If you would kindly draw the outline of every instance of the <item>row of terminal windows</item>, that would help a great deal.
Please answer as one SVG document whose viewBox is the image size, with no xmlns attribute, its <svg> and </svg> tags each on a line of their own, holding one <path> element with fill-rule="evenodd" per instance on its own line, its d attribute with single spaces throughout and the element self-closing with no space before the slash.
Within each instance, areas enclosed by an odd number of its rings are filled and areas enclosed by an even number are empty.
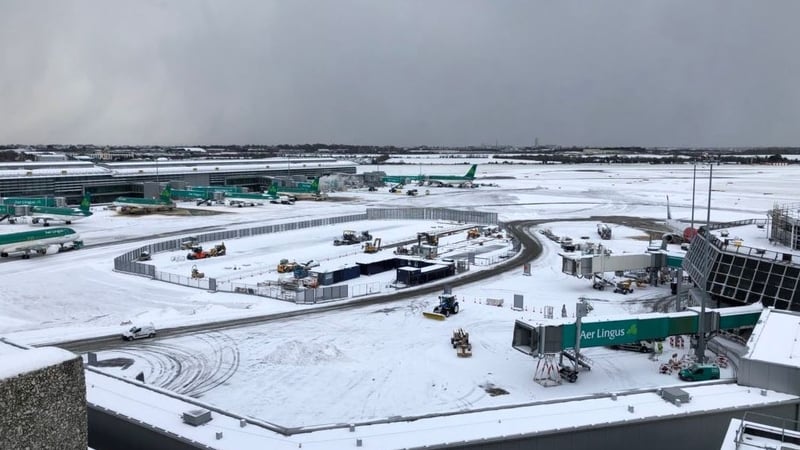
<svg viewBox="0 0 800 450">
<path fill-rule="evenodd" d="M 763 260 L 753 257 L 723 253 L 703 239 L 699 237 L 692 242 L 692 248 L 686 258 L 686 268 L 692 278 L 708 281 L 706 287 L 711 294 L 725 299 L 743 303 L 752 303 L 760 301 L 767 305 L 782 309 L 800 310 L 800 267 L 785 262 Z"/>
</svg>

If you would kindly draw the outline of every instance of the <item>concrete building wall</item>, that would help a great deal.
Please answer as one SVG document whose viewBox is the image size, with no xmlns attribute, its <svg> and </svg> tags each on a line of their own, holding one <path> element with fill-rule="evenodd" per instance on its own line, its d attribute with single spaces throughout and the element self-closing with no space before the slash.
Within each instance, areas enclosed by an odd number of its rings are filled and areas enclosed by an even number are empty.
<svg viewBox="0 0 800 450">
<path fill-rule="evenodd" d="M 800 369 L 756 360 L 742 359 L 739 364 L 739 368 L 737 372 L 737 380 L 738 384 L 777 391 L 795 395 L 800 395 Z"/>
<path fill-rule="evenodd" d="M 74 359 L 9 378 L 0 380 L 0 449 L 86 449 L 88 444 L 87 436 L 86 388 L 82 360 L 77 355 Z"/>
</svg>

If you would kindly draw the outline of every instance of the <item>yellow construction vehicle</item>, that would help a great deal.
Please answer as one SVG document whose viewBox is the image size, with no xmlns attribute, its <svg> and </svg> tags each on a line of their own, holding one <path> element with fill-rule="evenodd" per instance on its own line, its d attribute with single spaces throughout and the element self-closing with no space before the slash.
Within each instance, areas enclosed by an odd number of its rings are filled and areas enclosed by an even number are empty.
<svg viewBox="0 0 800 450">
<path fill-rule="evenodd" d="M 289 262 L 288 259 L 281 259 L 279 264 L 277 266 L 277 272 L 280 273 L 288 273 L 293 272 L 296 267 L 297 267 L 297 263 L 295 262 Z"/>
<path fill-rule="evenodd" d="M 381 250 L 381 238 L 375 238 L 373 242 L 371 243 L 366 243 L 364 247 L 364 252 L 367 253 L 375 253 Z"/>
<path fill-rule="evenodd" d="M 636 280 L 627 279 L 621 281 L 616 284 L 614 291 L 615 293 L 619 293 L 626 294 L 634 292 L 633 285 Z"/>
<path fill-rule="evenodd" d="M 480 232 L 478 228 L 472 228 L 467 231 L 467 239 L 474 239 L 480 237 Z"/>
<path fill-rule="evenodd" d="M 421 245 L 422 239 L 424 239 L 426 244 L 433 246 L 438 246 L 439 241 L 438 236 L 424 232 L 418 232 L 417 235 L 418 241 L 418 245 Z"/>
<path fill-rule="evenodd" d="M 464 331 L 462 328 L 457 328 L 459 329 L 454 330 L 450 341 L 453 348 L 457 350 L 457 356 L 462 357 L 468 357 L 472 356 L 472 346 L 469 340 L 469 333 Z"/>
<path fill-rule="evenodd" d="M 226 248 L 224 242 L 222 243 L 215 246 L 215 247 L 208 251 L 208 256 L 213 257 L 220 256 L 224 256 L 226 253 Z"/>
<path fill-rule="evenodd" d="M 193 265 L 191 271 L 191 278 L 196 279 L 204 278 L 204 273 L 198 270 L 196 265 Z"/>
</svg>

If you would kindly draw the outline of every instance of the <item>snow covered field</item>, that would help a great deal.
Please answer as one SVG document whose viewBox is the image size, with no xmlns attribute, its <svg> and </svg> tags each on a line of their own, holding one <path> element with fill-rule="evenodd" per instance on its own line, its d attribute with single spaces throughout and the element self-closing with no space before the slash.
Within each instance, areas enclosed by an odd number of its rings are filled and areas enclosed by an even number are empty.
<svg viewBox="0 0 800 450">
<path fill-rule="evenodd" d="M 128 369 L 107 369 L 131 378 L 143 371 L 147 381 L 241 413 L 292 427 L 459 410 L 678 383 L 677 377 L 657 374 L 658 363 L 640 354 L 597 348 L 585 350 L 595 365 L 575 383 L 545 389 L 531 380 L 537 361 L 510 348 L 514 319 L 540 317 L 545 306 L 572 311 L 579 297 L 588 297 L 594 308 L 592 315 L 648 313 L 647 300 L 668 294 L 667 287 L 646 287 L 626 296 L 592 290 L 589 282 L 562 275 L 558 245 L 540 237 L 545 251 L 532 265 L 533 276 L 523 276 L 521 269 L 456 290 L 464 310 L 444 322 L 423 319 L 420 311 L 433 309 L 435 296 L 420 296 L 404 301 L 263 325 L 183 337 L 139 342 L 100 354 L 98 358 L 127 357 L 135 361 Z M 298 309 L 294 304 L 238 294 L 212 293 L 112 272 L 113 257 L 157 238 L 158 234 L 186 230 L 183 237 L 206 230 L 302 220 L 308 218 L 361 212 L 367 207 L 439 206 L 498 212 L 501 220 L 552 219 L 545 227 L 562 236 L 597 238 L 596 221 L 565 221 L 593 216 L 629 216 L 665 219 L 668 194 L 674 219 L 690 218 L 692 166 L 562 166 L 483 164 L 478 167 L 478 182 L 496 184 L 475 189 L 429 188 L 429 195 L 409 196 L 367 191 L 331 193 L 332 201 L 240 208 L 213 207 L 222 214 L 208 215 L 124 217 L 95 206 L 95 216 L 70 226 L 81 234 L 89 247 L 69 253 L 2 262 L 0 272 L 6 282 L 0 301 L 0 336 L 33 344 L 118 333 L 125 321 L 152 322 L 159 328 Z M 216 276 L 241 263 L 270 270 L 281 258 L 331 260 L 366 257 L 329 244 L 345 228 L 367 230 L 389 242 L 410 237 L 437 224 L 428 222 L 380 221 L 273 235 L 272 241 L 226 242 L 231 258 L 205 261 L 201 269 Z M 800 171 L 797 167 L 715 166 L 711 221 L 763 218 L 774 203 L 797 202 L 795 183 Z M 648 243 L 646 232 L 613 224 L 613 240 L 603 242 L 616 253 L 644 251 Z M 388 173 L 464 174 L 468 165 L 380 166 Z M 472 358 L 457 358 L 448 341 L 453 329 L 461 327 L 468 331 L 474 348 Z M 696 221 L 706 219 L 707 169 L 698 168 Z M 172 261 L 172 255 L 155 255 L 153 264 L 188 276 L 188 261 Z M 767 245 L 763 230 L 753 227 L 730 230 L 745 239 L 745 245 Z M 514 293 L 525 296 L 525 311 L 509 310 Z M 1 225 L 0 232 L 23 231 L 31 225 Z M 503 298 L 506 308 L 486 306 L 486 298 Z M 493 388 L 508 392 L 492 397 Z M 663 359 L 674 351 L 667 346 Z"/>
</svg>

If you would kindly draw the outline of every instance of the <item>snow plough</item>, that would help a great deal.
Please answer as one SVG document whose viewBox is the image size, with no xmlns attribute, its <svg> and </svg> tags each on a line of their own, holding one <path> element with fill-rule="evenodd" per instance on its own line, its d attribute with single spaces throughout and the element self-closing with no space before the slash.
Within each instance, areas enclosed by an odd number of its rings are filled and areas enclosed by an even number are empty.
<svg viewBox="0 0 800 450">
<path fill-rule="evenodd" d="M 433 312 L 423 311 L 424 318 L 425 317 L 437 320 L 444 320 L 452 314 L 457 314 L 460 309 L 456 296 L 451 293 L 446 293 L 438 296 L 439 304 L 433 310 Z"/>
</svg>

